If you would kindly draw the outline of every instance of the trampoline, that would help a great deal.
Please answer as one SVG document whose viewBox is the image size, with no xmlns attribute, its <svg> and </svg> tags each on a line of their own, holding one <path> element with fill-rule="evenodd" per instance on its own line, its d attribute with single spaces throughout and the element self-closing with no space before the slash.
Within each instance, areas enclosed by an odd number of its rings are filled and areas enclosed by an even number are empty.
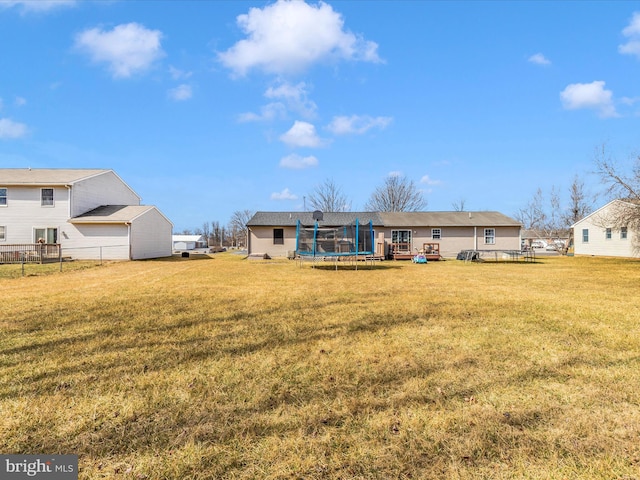
<svg viewBox="0 0 640 480">
<path fill-rule="evenodd" d="M 298 219 L 296 230 L 296 255 L 301 262 L 306 260 L 317 261 L 335 261 L 336 270 L 339 261 L 350 261 L 355 263 L 357 270 L 357 261 L 373 259 L 374 253 L 374 237 L 372 221 L 361 224 L 357 218 L 351 224 L 339 226 L 321 226 L 317 220 L 312 226 L 304 226 Z"/>
</svg>

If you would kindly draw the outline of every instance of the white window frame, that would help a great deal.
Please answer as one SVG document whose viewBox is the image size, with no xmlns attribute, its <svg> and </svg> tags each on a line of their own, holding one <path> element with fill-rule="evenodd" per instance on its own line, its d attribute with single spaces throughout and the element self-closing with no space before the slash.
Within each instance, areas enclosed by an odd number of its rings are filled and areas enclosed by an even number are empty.
<svg viewBox="0 0 640 480">
<path fill-rule="evenodd" d="M 0 191 L 4 190 L 4 195 L 0 195 L 0 207 L 6 207 L 8 204 L 8 188 L 6 187 L 0 187 Z"/>
<path fill-rule="evenodd" d="M 6 226 L 0 226 L 0 242 L 6 242 Z"/>
<path fill-rule="evenodd" d="M 55 205 L 55 189 L 51 187 L 44 187 L 40 189 L 41 193 L 40 198 L 42 207 L 54 207 Z M 45 203 L 44 192 L 46 190 L 51 190 L 51 203 Z"/>
<path fill-rule="evenodd" d="M 431 236 L 433 240 L 437 239 L 440 240 L 442 237 L 442 229 L 440 228 L 432 228 L 431 232 Z"/>
<path fill-rule="evenodd" d="M 621 227 L 620 232 L 620 239 L 622 240 L 626 240 L 628 237 L 628 229 L 625 225 L 625 227 Z"/>
<path fill-rule="evenodd" d="M 485 228 L 484 231 L 484 243 L 487 245 L 495 245 L 496 241 L 496 239 L 495 228 Z"/>
<path fill-rule="evenodd" d="M 37 241 L 41 238 L 43 238 L 44 242 L 48 244 L 52 243 L 53 244 L 58 243 L 58 227 L 33 227 L 33 233 L 34 243 L 40 243 Z M 38 237 L 38 230 L 44 231 L 44 237 Z M 50 232 L 55 232 L 52 234 L 54 242 L 49 241 Z"/>
<path fill-rule="evenodd" d="M 606 228 L 605 231 L 605 239 L 607 240 L 611 240 L 612 238 L 612 229 L 610 228 Z"/>
<path fill-rule="evenodd" d="M 582 243 L 589 243 L 589 229 L 582 229 Z"/>
<path fill-rule="evenodd" d="M 392 243 L 408 243 L 411 248 L 412 245 L 412 236 L 413 232 L 409 229 L 397 229 L 391 231 Z"/>
</svg>

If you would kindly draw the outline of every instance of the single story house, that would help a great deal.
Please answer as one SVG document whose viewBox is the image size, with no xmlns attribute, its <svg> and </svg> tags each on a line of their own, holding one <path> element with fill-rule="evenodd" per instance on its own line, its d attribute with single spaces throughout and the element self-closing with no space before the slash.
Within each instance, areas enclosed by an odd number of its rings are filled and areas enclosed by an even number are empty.
<svg viewBox="0 0 640 480">
<path fill-rule="evenodd" d="M 574 255 L 583 255 L 640 258 L 640 236 L 636 230 L 626 223 L 625 219 L 637 214 L 633 212 L 640 208 L 637 204 L 621 200 L 613 200 L 577 222 L 572 226 L 574 233 Z"/>
<path fill-rule="evenodd" d="M 319 226 L 336 227 L 353 223 L 357 218 L 361 224 L 371 221 L 375 232 L 376 244 L 376 254 L 389 258 L 399 245 L 408 254 L 414 254 L 423 249 L 426 243 L 438 243 L 442 257 L 455 257 L 461 250 L 521 250 L 521 223 L 499 212 L 480 211 L 478 212 L 325 212 Z M 256 212 L 247 224 L 248 234 L 248 255 L 279 257 L 291 256 L 296 248 L 296 227 L 299 219 L 302 225 L 309 226 L 315 223 L 312 212 L 264 212 Z"/>
<path fill-rule="evenodd" d="M 26 169 L 0 169 L 0 249 L 15 249 L 22 245 L 41 243 L 60 249 L 63 257 L 79 259 L 132 260 L 172 256 L 171 236 L 173 225 L 155 206 L 141 206 L 141 199 L 113 170 L 97 169 Z"/>
<path fill-rule="evenodd" d="M 208 243 L 204 236 L 205 235 L 173 235 L 172 238 L 174 251 L 183 251 L 194 250 L 198 248 L 208 248 Z"/>
</svg>

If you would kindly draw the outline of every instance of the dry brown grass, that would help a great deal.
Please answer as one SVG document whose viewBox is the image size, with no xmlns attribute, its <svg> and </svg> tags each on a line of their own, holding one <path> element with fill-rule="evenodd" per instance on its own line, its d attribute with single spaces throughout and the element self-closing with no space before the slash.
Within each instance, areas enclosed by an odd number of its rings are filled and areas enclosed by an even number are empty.
<svg viewBox="0 0 640 480">
<path fill-rule="evenodd" d="M 493 478 L 497 479 L 640 478 L 640 340 L 638 320 L 640 261 L 555 257 L 532 264 L 470 264 L 454 261 L 421 265 L 387 261 L 371 269 L 312 269 L 287 261 L 250 262 L 228 253 L 212 258 L 118 263 L 48 275 L 1 280 L 3 302 L 0 329 L 0 453 L 75 453 L 80 456 L 80 479 L 112 478 L 151 479 L 281 479 Z"/>
</svg>

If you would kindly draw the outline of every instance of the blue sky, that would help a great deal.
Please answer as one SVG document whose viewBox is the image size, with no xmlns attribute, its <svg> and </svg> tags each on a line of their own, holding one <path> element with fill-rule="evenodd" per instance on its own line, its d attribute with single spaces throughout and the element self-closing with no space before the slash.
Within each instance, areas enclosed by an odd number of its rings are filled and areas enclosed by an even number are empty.
<svg viewBox="0 0 640 480">
<path fill-rule="evenodd" d="M 602 187 L 592 174 L 594 149 L 605 143 L 623 161 L 640 146 L 640 3 L 625 1 L 355 1 L 307 2 L 300 1 L 134 0 L 0 0 L 0 166 L 15 168 L 113 168 L 143 199 L 143 203 L 158 206 L 181 232 L 214 220 L 226 225 L 235 210 L 303 210 L 307 196 L 326 179 L 333 179 L 350 201 L 352 210 L 361 210 L 373 191 L 389 175 L 404 174 L 424 192 L 428 210 L 450 210 L 462 200 L 468 210 L 497 210 L 511 216 L 526 205 L 540 187 L 546 194 L 556 185 L 565 196 L 576 173 L 595 195 Z"/>
</svg>

